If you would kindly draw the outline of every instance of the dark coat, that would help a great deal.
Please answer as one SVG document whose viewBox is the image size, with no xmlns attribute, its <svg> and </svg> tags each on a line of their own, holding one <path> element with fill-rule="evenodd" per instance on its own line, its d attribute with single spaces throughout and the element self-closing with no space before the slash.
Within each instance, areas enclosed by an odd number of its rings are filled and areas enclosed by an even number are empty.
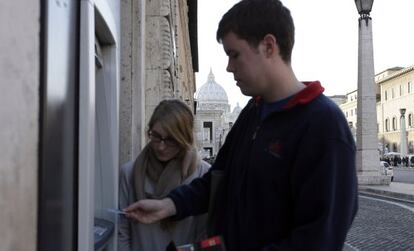
<svg viewBox="0 0 414 251">
<path fill-rule="evenodd" d="M 328 98 L 322 94 L 323 89 L 317 81 L 309 84 L 304 90 L 297 94 L 279 111 L 273 112 L 264 119 L 260 119 L 260 114 L 262 102 L 258 99 L 252 99 L 243 110 L 228 136 L 213 165 L 209 172 L 201 178 L 195 180 L 188 186 L 180 187 L 168 195 L 175 203 L 177 210 L 176 218 L 180 219 L 186 216 L 205 212 L 208 208 L 211 170 L 224 170 L 223 188 L 219 193 L 215 202 L 215 211 L 220 212 L 216 218 L 218 225 L 217 234 L 223 235 L 228 250 L 341 250 L 348 231 L 357 211 L 357 182 L 355 162 L 355 144 L 346 120 L 341 110 Z"/>
</svg>

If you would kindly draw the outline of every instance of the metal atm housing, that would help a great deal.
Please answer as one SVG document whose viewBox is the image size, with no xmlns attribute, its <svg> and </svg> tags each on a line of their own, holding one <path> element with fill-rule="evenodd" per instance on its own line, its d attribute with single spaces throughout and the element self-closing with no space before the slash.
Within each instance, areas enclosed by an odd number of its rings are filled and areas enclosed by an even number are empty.
<svg viewBox="0 0 414 251">
<path fill-rule="evenodd" d="M 78 250 L 116 250 L 116 242 L 117 216 L 105 209 L 118 207 L 118 194 L 119 110 L 119 52 L 118 25 L 112 21 L 120 18 L 114 18 L 114 12 L 105 1 L 81 1 L 80 12 L 80 45 L 79 132 L 79 177 L 78 210 Z"/>
</svg>

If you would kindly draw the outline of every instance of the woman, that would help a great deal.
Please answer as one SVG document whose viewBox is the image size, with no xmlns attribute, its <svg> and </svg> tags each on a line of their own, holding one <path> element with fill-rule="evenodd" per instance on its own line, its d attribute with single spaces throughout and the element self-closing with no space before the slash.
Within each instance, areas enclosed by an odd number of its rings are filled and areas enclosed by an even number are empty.
<svg viewBox="0 0 414 251">
<path fill-rule="evenodd" d="M 193 179 L 203 175 L 209 169 L 209 164 L 201 160 L 194 146 L 193 129 L 194 118 L 192 113 L 186 104 L 178 100 L 164 100 L 156 107 L 148 125 L 148 133 L 149 141 L 135 161 L 126 164 L 121 168 L 119 197 L 120 209 L 125 208 L 138 200 L 146 198 L 161 198 L 167 195 L 171 190 L 180 185 L 190 183 Z M 167 219 L 158 223 L 146 225 L 121 216 L 119 224 L 118 251 L 130 250 L 137 251 L 144 251 L 165 250 L 166 246 L 172 241 L 177 245 L 191 243 L 199 239 L 205 233 L 205 215 L 201 216 L 191 217 L 181 221 L 171 221 Z"/>
</svg>

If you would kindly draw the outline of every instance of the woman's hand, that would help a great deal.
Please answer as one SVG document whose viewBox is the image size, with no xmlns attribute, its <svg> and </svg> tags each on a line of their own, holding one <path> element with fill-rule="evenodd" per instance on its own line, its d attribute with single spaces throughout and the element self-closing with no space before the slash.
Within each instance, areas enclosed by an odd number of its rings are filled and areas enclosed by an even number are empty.
<svg viewBox="0 0 414 251">
<path fill-rule="evenodd" d="M 176 208 L 173 202 L 170 198 L 165 198 L 161 200 L 147 199 L 141 200 L 130 205 L 123 210 L 126 214 L 127 217 L 132 218 L 142 223 L 149 224 L 153 223 L 168 217 L 176 214 Z"/>
</svg>

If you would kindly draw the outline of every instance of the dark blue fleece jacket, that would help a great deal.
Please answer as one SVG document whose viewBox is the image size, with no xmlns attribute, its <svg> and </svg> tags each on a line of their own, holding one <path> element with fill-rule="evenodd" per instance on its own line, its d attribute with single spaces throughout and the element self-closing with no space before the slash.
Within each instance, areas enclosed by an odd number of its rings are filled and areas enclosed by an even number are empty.
<svg viewBox="0 0 414 251">
<path fill-rule="evenodd" d="M 306 88 L 291 98 L 281 110 L 272 112 L 263 119 L 259 118 L 262 104 L 259 98 L 253 99 L 246 105 L 225 141 L 210 171 L 201 178 L 194 180 L 190 185 L 179 187 L 168 195 L 175 203 L 177 210 L 176 219 L 207 212 L 210 193 L 211 171 L 216 170 L 224 170 L 223 189 L 220 190 L 214 205 L 219 214 L 216 218 L 218 224 L 217 233 L 222 235 L 229 250 L 341 250 L 347 234 L 357 210 L 357 182 L 355 162 L 355 144 L 342 111 L 328 98 L 322 94 L 323 89 L 318 82 L 307 83 Z"/>
</svg>

